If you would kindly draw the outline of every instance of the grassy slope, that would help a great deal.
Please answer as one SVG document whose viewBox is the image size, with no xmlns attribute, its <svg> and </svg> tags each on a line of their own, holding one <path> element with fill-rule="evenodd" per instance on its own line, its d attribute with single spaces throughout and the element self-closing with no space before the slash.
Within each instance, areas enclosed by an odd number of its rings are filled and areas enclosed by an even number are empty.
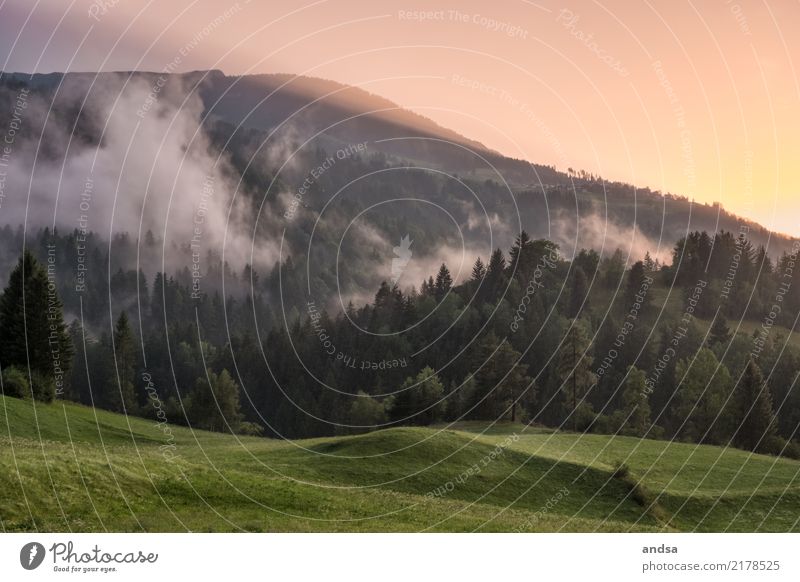
<svg viewBox="0 0 800 582">
<path fill-rule="evenodd" d="M 34 407 L 28 402 L 0 397 L 0 517 L 3 530 L 141 531 L 414 531 L 426 529 L 452 531 L 508 531 L 519 528 L 535 531 L 564 531 L 685 529 L 753 531 L 766 518 L 760 529 L 784 531 L 794 527 L 800 505 L 800 463 L 715 448 L 634 439 L 552 433 L 509 425 L 487 428 L 484 424 L 464 423 L 450 429 L 397 428 L 358 436 L 286 442 L 208 433 L 172 426 L 178 459 L 167 462 L 159 446 L 165 443 L 164 432 L 153 422 L 63 403 Z M 624 460 L 652 494 L 661 493 L 658 511 L 648 511 L 631 497 L 629 485 L 612 475 L 614 463 Z M 497 446 L 514 432 L 521 437 L 484 466 Z M 536 515 L 563 487 L 569 491 L 545 513 Z M 476 463 L 482 470 L 459 483 L 457 477 Z M 443 498 L 424 495 L 449 483 L 453 485 Z M 706 516 L 719 496 L 722 501 Z"/>
</svg>

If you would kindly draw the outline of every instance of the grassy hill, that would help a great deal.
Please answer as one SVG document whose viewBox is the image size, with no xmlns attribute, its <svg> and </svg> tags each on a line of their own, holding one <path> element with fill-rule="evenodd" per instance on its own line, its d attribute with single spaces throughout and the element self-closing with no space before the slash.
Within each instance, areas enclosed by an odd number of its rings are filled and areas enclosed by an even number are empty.
<svg viewBox="0 0 800 582">
<path fill-rule="evenodd" d="M 388 429 L 363 435 L 296 441 L 283 441 L 209 433 L 135 418 L 65 403 L 33 406 L 31 402 L 0 396 L 0 525 L 3 531 L 422 531 L 653 531 L 662 530 L 799 531 L 800 463 L 721 448 L 597 435 L 577 435 L 508 424 L 461 423 L 450 427 Z M 622 462 L 629 472 L 615 469 Z"/>
</svg>

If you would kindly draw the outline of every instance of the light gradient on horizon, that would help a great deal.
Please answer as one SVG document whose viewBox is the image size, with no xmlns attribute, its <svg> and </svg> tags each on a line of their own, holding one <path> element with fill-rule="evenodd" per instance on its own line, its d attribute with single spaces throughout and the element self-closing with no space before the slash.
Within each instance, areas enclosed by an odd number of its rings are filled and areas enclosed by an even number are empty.
<svg viewBox="0 0 800 582">
<path fill-rule="evenodd" d="M 793 55 L 800 55 L 800 41 L 790 28 L 800 20 L 800 3 L 743 1 L 685 2 L 555 2 L 514 0 L 502 2 L 364 2 L 329 0 L 310 2 L 133 1 L 46 0 L 35 3 L 11 0 L 0 7 L 0 41 L 3 70 L 29 72 L 119 70 L 161 70 L 172 65 L 175 72 L 215 68 L 230 74 L 285 72 L 327 78 L 358 86 L 388 98 L 507 155 L 567 169 L 571 167 L 657 190 L 684 195 L 701 203 L 720 202 L 727 209 L 780 231 L 800 236 L 800 81 Z M 420 20 L 419 11 L 433 13 Z"/>
</svg>

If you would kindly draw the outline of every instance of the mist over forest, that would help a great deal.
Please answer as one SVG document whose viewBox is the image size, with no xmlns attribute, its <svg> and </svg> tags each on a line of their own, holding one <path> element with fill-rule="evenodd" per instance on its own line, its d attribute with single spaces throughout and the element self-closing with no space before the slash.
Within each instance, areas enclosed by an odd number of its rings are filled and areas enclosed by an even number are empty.
<svg viewBox="0 0 800 582">
<path fill-rule="evenodd" d="M 717 444 L 798 458 L 799 397 L 792 389 L 800 369 L 800 349 L 790 338 L 800 312 L 800 285 L 791 284 L 799 242 L 711 206 L 569 168 L 561 169 L 510 159 L 374 95 L 324 80 L 276 75 L 233 77 L 212 71 L 179 75 L 148 73 L 2 75 L 0 118 L 15 119 L 0 201 L 0 271 L 10 278 L 2 299 L 7 329 L 23 330 L 22 336 L 3 330 L 5 391 L 50 400 L 65 399 L 120 412 L 213 430 L 293 439 L 354 433 L 398 425 L 426 425 L 464 420 L 510 420 L 577 431 Z M 55 370 L 46 353 L 32 357 L 19 347 L 28 317 L 35 305 L 64 314 L 56 343 L 60 356 Z"/>
</svg>

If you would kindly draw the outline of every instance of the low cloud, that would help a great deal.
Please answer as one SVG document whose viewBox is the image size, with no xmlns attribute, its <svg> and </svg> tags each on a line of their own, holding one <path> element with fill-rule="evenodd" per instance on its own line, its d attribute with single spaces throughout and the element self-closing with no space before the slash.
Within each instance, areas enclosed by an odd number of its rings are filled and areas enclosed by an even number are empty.
<svg viewBox="0 0 800 582">
<path fill-rule="evenodd" d="M 85 228 L 106 237 L 125 232 L 134 237 L 149 230 L 164 243 L 164 260 L 168 267 L 186 267 L 186 251 L 192 244 L 204 259 L 209 250 L 221 255 L 224 243 L 225 259 L 235 265 L 249 261 L 252 242 L 253 208 L 246 192 L 235 192 L 240 183 L 225 154 L 219 157 L 201 125 L 203 105 L 196 92 L 190 92 L 180 77 L 172 77 L 155 98 L 146 77 L 128 77 L 120 74 L 100 76 L 81 114 L 85 124 L 103 133 L 98 144 L 86 144 L 97 137 L 83 135 L 61 120 L 60 111 L 50 111 L 38 96 L 27 113 L 29 122 L 39 127 L 45 122 L 45 139 L 40 141 L 38 130 L 35 138 L 16 144 L 6 187 L 14 196 L 6 199 L 0 214 L 0 223 L 15 225 L 27 221 L 29 229 L 53 225 L 66 230 Z M 277 258 L 277 242 L 261 240 L 257 246 L 256 264 L 271 265 Z M 61 111 L 78 110 L 86 94 L 68 92 L 57 97 Z"/>
</svg>

